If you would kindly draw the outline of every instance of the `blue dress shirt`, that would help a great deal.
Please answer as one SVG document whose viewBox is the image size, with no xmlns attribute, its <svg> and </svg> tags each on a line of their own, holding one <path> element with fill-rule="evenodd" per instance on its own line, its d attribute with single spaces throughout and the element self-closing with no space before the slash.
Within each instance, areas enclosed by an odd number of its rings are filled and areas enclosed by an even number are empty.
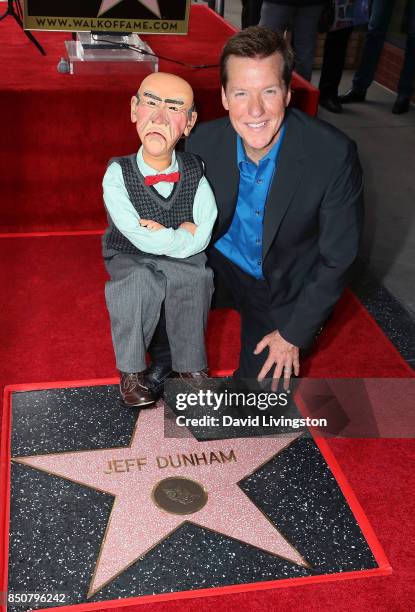
<svg viewBox="0 0 415 612">
<path fill-rule="evenodd" d="M 247 157 L 241 138 L 237 135 L 237 159 L 240 175 L 238 197 L 233 220 L 226 234 L 217 241 L 214 246 L 226 257 L 248 274 L 258 279 L 263 279 L 262 264 L 262 249 L 263 221 L 266 201 L 276 168 L 278 156 L 285 131 L 285 125 L 283 125 L 278 140 L 270 151 L 256 164 Z"/>
</svg>

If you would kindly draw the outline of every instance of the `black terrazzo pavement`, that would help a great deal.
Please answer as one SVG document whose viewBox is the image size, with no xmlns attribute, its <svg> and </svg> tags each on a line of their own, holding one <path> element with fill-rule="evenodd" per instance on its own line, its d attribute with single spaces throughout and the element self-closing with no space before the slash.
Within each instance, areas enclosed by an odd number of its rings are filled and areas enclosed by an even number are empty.
<svg viewBox="0 0 415 612">
<path fill-rule="evenodd" d="M 314 442 L 302 437 L 241 483 L 241 487 L 306 559 L 312 568 L 307 569 L 190 523 L 184 525 L 89 600 L 90 602 L 185 590 L 375 568 L 377 564 L 338 486 Z M 9 592 L 64 593 L 62 605 L 86 602 L 86 595 L 112 505 L 111 496 L 20 464 L 12 464 L 9 576 Z M 117 386 L 102 386 L 14 393 L 13 398 L 12 456 L 124 446 L 128 446 L 138 412 L 119 408 Z M 9 605 L 9 611 L 26 610 L 29 606 Z M 49 607 L 44 603 L 37 605 L 31 607 Z"/>
<path fill-rule="evenodd" d="M 389 339 L 412 368 L 415 368 L 415 321 L 413 317 L 402 305 L 369 271 L 363 261 L 359 259 L 354 266 L 353 282 L 351 284 L 351 288 L 358 297 Z"/>
</svg>

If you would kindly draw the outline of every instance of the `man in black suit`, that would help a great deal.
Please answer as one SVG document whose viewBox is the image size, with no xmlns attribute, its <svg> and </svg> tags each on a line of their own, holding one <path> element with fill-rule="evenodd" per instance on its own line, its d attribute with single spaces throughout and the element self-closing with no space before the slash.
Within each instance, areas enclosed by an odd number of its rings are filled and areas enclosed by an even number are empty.
<svg viewBox="0 0 415 612">
<path fill-rule="evenodd" d="M 288 109 L 293 61 L 292 53 L 283 37 L 265 28 L 253 27 L 237 33 L 225 45 L 221 59 L 222 101 L 230 116 L 198 126 L 188 142 L 187 149 L 201 156 L 205 164 L 205 172 L 214 192 L 219 214 L 209 254 L 209 265 L 214 269 L 216 278 L 230 289 L 241 316 L 241 353 L 236 378 L 289 378 L 300 371 L 299 349 L 309 347 L 327 319 L 345 286 L 349 269 L 357 254 L 362 218 L 362 175 L 355 144 L 334 127 L 294 109 Z M 162 370 L 167 371 L 167 351 L 163 352 L 163 333 L 159 330 L 151 356 L 164 365 L 148 376 L 152 385 Z"/>
</svg>

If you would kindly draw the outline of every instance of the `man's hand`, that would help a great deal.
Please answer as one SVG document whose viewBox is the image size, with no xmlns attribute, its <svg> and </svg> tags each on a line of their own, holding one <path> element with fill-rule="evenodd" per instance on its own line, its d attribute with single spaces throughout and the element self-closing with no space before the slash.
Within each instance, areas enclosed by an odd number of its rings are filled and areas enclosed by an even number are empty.
<svg viewBox="0 0 415 612">
<path fill-rule="evenodd" d="M 279 379 L 283 373 L 284 379 L 284 389 L 288 389 L 290 379 L 293 371 L 298 377 L 300 369 L 299 354 L 299 348 L 286 341 L 277 330 L 265 336 L 257 345 L 253 354 L 260 354 L 268 345 L 269 351 L 269 355 L 257 378 L 258 381 L 262 381 L 275 363 L 275 368 L 272 376 L 273 380 L 271 388 L 274 392 L 277 388 Z"/>
<path fill-rule="evenodd" d="M 166 228 L 163 225 L 155 221 L 141 218 L 139 221 L 140 225 L 145 227 L 149 230 L 151 231 L 155 231 Z"/>
<path fill-rule="evenodd" d="M 195 234 L 197 227 L 198 226 L 194 223 L 190 222 L 183 222 L 179 227 L 179 228 L 184 229 L 188 231 L 193 235 Z"/>
</svg>

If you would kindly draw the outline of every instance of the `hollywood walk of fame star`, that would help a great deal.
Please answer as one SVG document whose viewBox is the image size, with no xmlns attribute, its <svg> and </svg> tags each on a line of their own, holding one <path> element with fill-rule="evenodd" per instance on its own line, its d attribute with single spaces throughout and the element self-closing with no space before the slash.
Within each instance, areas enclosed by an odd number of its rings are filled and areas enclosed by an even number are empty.
<svg viewBox="0 0 415 612">
<path fill-rule="evenodd" d="M 153 13 L 159 18 L 161 18 L 161 15 L 158 0 L 138 0 L 139 3 L 143 5 Z M 98 14 L 98 18 L 104 13 L 108 11 L 112 8 L 124 0 L 102 0 Z"/>
<path fill-rule="evenodd" d="M 105 586 L 172 533 L 186 521 L 251 545 L 305 567 L 309 566 L 299 553 L 283 536 L 260 509 L 250 500 L 237 483 L 254 472 L 298 438 L 300 434 L 292 434 L 278 438 L 241 438 L 199 442 L 191 435 L 187 438 L 164 438 L 164 409 L 162 402 L 156 408 L 139 414 L 129 447 L 70 452 L 13 458 L 14 461 L 110 494 L 115 497 L 88 594 L 89 598 Z"/>
</svg>

